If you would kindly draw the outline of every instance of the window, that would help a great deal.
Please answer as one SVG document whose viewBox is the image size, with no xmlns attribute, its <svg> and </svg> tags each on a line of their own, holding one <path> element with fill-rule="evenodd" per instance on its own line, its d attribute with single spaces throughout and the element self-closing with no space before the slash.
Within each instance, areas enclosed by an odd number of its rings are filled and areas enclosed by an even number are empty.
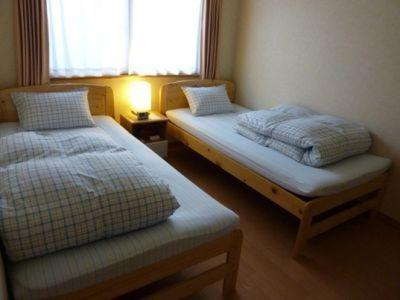
<svg viewBox="0 0 400 300">
<path fill-rule="evenodd" d="M 117 75 L 124 74 L 154 75 L 181 74 L 194 74 L 199 73 L 202 4 L 202 0 L 52 0 L 48 0 L 49 37 L 50 49 L 50 76 L 55 77 L 72 77 Z"/>
</svg>

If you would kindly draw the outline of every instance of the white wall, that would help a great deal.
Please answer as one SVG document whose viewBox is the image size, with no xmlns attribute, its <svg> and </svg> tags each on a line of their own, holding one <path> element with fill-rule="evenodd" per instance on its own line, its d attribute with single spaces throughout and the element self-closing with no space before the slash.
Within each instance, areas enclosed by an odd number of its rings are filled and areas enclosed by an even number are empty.
<svg viewBox="0 0 400 300">
<path fill-rule="evenodd" d="M 239 14 L 239 6 L 240 0 L 224 0 L 222 6 L 221 22 L 220 26 L 219 45 L 218 49 L 217 72 L 217 79 L 232 79 L 234 63 L 236 51 L 236 41 L 238 24 L 237 21 Z"/>
<path fill-rule="evenodd" d="M 240 12 L 236 59 L 234 75 L 238 90 L 237 95 L 238 101 L 250 107 L 261 108 L 283 103 L 294 103 L 308 106 L 323 112 L 338 115 L 358 122 L 368 127 L 374 135 L 374 153 L 390 157 L 394 163 L 387 195 L 382 210 L 388 215 L 400 221 L 400 1 L 396 0 L 246 0 L 240 2 Z"/>
</svg>

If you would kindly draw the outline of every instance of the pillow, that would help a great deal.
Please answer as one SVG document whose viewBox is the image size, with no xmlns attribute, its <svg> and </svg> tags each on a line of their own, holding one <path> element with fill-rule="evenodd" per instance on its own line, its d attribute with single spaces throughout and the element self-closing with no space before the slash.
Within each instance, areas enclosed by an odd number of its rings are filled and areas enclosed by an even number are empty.
<svg viewBox="0 0 400 300">
<path fill-rule="evenodd" d="M 27 92 L 20 92 L 12 93 L 11 96 L 16 107 L 18 114 L 20 125 L 24 130 L 39 130 L 62 129 L 82 127 L 91 127 L 95 126 L 94 121 L 91 115 L 88 103 L 88 89 L 84 88 L 70 91 L 60 92 L 37 93 Z"/>
<path fill-rule="evenodd" d="M 190 109 L 193 115 L 198 116 L 214 114 L 230 112 L 234 111 L 234 108 L 229 99 L 228 95 L 224 84 L 219 86 L 211 87 L 181 87 L 188 101 Z"/>
</svg>

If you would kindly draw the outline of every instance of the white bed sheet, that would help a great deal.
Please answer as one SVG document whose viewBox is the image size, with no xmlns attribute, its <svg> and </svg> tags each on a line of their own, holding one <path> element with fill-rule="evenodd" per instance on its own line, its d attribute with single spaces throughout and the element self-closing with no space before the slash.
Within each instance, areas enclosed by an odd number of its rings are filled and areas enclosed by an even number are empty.
<svg viewBox="0 0 400 300">
<path fill-rule="evenodd" d="M 77 129 L 70 129 L 75 131 L 84 130 L 105 130 L 117 143 L 134 152 L 137 157 L 143 164 L 168 183 L 181 206 L 167 221 L 151 227 L 109 239 L 103 240 L 71 249 L 67 249 L 48 255 L 24 261 L 9 266 L 9 272 L 15 299 L 35 299 L 52 297 L 88 286 L 132 271 L 141 267 L 180 253 L 231 231 L 237 227 L 239 218 L 236 214 L 216 201 L 196 186 L 138 140 L 134 138 L 111 118 L 104 116 L 95 116 L 95 121 L 99 128 Z M 18 123 L 0 123 L 0 137 L 18 131 Z"/>
<path fill-rule="evenodd" d="M 233 127 L 236 123 L 236 116 L 249 110 L 239 105 L 235 105 L 236 112 L 197 117 L 193 116 L 188 108 L 169 110 L 166 114 L 171 122 L 220 151 L 267 178 L 273 182 L 296 194 L 309 197 L 325 196 L 340 192 L 366 182 L 386 171 L 390 167 L 391 160 L 369 154 L 364 154 L 352 157 L 322 168 L 314 168 L 299 163 L 276 151 L 258 144 L 236 133 Z"/>
</svg>

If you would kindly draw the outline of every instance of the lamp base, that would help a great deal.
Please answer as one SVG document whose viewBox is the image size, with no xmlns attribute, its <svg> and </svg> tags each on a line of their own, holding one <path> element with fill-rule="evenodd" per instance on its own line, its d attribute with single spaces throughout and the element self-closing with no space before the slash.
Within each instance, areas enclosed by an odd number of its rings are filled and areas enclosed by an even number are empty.
<svg viewBox="0 0 400 300">
<path fill-rule="evenodd" d="M 138 120 L 148 120 L 149 118 L 149 112 L 138 112 L 132 111 L 132 113 L 136 116 Z"/>
</svg>

